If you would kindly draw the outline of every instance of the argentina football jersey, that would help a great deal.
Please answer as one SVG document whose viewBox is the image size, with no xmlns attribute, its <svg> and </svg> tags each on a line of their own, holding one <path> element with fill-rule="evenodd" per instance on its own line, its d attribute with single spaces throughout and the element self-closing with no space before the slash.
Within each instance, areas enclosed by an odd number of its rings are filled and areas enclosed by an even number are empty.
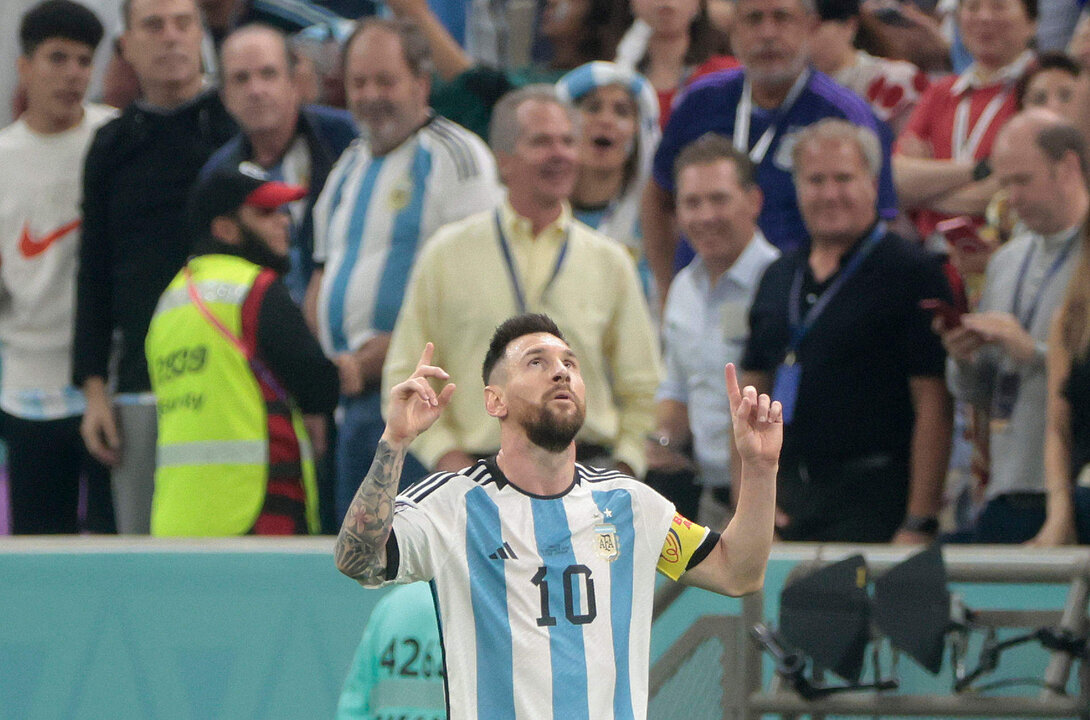
<svg viewBox="0 0 1090 720">
<path fill-rule="evenodd" d="M 565 492 L 552 496 L 533 496 L 510 484 L 492 457 L 458 473 L 435 473 L 397 497 L 391 541 L 387 544 L 388 579 L 398 582 L 432 580 L 437 590 L 452 718 L 600 720 L 646 718 L 650 628 L 655 572 L 676 515 L 671 503 L 643 484 L 624 474 L 577 465 L 572 484 Z"/>
</svg>

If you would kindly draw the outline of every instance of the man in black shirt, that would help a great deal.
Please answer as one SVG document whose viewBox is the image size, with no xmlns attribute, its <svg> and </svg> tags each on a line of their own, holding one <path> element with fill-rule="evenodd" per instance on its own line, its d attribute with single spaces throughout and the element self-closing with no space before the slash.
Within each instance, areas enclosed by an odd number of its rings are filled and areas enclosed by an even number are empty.
<svg viewBox="0 0 1090 720">
<path fill-rule="evenodd" d="M 88 401 L 80 432 L 90 453 L 110 467 L 118 532 L 147 534 L 154 471 L 156 414 L 144 356 L 144 338 L 157 299 L 189 254 L 191 236 L 184 217 L 185 197 L 209 155 L 238 131 L 213 89 L 205 87 L 200 64 L 201 25 L 196 0 L 127 0 L 123 5 L 125 30 L 121 38 L 123 54 L 137 72 L 143 97 L 99 130 L 86 156 L 83 187 L 83 223 L 73 351 L 73 379 Z"/>
<path fill-rule="evenodd" d="M 951 403 L 943 381 L 945 352 L 930 329 L 930 318 L 919 301 L 934 298 L 949 301 L 949 289 L 937 259 L 889 232 L 876 215 L 877 174 L 881 159 L 879 142 L 871 131 L 839 120 L 826 120 L 801 132 L 793 153 L 793 171 L 800 208 L 812 239 L 811 248 L 783 256 L 769 267 L 760 284 L 750 313 L 751 337 L 742 362 L 744 382 L 772 395 L 785 406 L 785 439 L 778 481 L 778 532 L 784 540 L 863 542 L 923 542 L 935 533 L 951 439 Z"/>
</svg>

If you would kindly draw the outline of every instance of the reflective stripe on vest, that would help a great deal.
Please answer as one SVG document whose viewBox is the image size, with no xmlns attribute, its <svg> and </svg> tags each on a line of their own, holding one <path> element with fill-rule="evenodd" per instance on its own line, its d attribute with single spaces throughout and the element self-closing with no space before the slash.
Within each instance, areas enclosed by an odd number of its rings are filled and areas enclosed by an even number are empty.
<svg viewBox="0 0 1090 720">
<path fill-rule="evenodd" d="M 157 467 L 193 465 L 237 464 L 265 464 L 268 460 L 268 444 L 262 441 L 240 440 L 238 441 L 214 441 L 192 442 L 160 446 L 157 451 Z"/>
<path fill-rule="evenodd" d="M 210 303 L 225 303 L 235 305 L 241 305 L 250 289 L 250 286 L 218 281 L 203 281 L 195 284 L 203 301 Z M 156 313 L 164 313 L 191 303 L 186 286 L 171 287 L 161 296 L 156 309 Z"/>
</svg>

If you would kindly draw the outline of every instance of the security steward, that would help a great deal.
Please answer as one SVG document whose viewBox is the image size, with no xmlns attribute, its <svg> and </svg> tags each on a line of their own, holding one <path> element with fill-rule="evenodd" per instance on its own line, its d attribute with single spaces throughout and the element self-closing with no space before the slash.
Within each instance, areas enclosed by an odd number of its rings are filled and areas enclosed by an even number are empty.
<svg viewBox="0 0 1090 720">
<path fill-rule="evenodd" d="M 167 536 L 287 535 L 318 532 L 317 494 L 313 458 L 302 415 L 332 412 L 339 396 L 338 369 L 325 357 L 280 278 L 288 268 L 289 218 L 282 206 L 305 196 L 306 188 L 273 181 L 256 165 L 244 163 L 214 172 L 192 189 L 188 213 L 197 237 L 193 255 L 160 297 L 146 340 L 149 371 L 157 401 L 159 428 L 151 534 Z"/>
</svg>

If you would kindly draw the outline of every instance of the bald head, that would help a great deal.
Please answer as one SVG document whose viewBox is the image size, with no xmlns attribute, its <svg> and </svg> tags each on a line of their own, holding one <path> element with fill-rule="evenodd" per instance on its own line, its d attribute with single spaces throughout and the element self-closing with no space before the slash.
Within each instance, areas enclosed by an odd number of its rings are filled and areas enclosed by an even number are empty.
<svg viewBox="0 0 1090 720">
<path fill-rule="evenodd" d="M 1034 142 L 1041 131 L 1047 128 L 1065 124 L 1064 118 L 1053 111 L 1040 107 L 1035 107 L 1021 111 L 1010 119 L 1003 127 L 998 134 L 995 143 L 995 148 L 1012 143 L 1016 144 L 1030 142 Z"/>
<path fill-rule="evenodd" d="M 997 137 L 991 156 L 991 162 L 1000 185 L 1007 191 L 1011 205 L 1028 228 L 1042 234 L 1058 233 L 1085 220 L 1090 199 L 1086 183 L 1087 156 L 1086 143 L 1080 132 L 1060 115 L 1043 108 L 1032 108 L 1016 115 L 1006 124 Z"/>
<path fill-rule="evenodd" d="M 281 154 L 294 135 L 301 100 L 295 80 L 295 61 L 285 35 L 278 30 L 264 25 L 247 25 L 233 32 L 223 43 L 220 57 L 221 91 L 225 106 L 251 141 L 263 145 L 272 144 L 265 150 L 274 155 Z"/>
</svg>

